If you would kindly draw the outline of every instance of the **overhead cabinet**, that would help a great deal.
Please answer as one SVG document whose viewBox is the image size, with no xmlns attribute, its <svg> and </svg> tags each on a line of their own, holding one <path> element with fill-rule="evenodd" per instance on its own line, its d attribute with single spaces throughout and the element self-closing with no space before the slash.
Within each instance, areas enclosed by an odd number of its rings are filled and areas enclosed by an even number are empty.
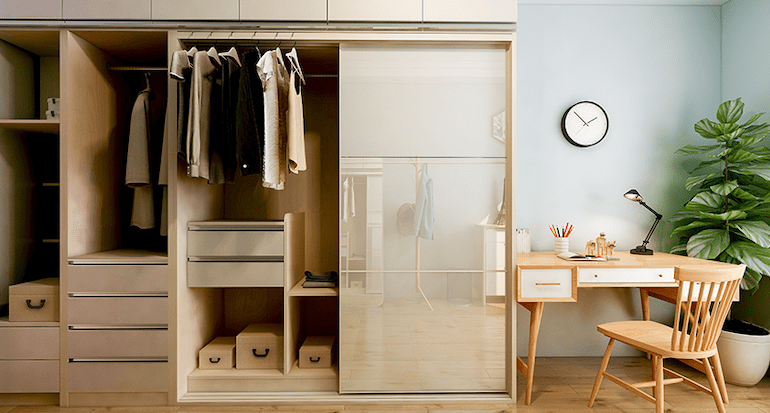
<svg viewBox="0 0 770 413">
<path fill-rule="evenodd" d="M 3 0 L 0 6 L 0 18 L 13 19 L 62 19 L 62 7 L 61 0 L 37 0 L 33 1 L 25 0 Z"/>
<path fill-rule="evenodd" d="M 153 20 L 220 20 L 235 21 L 239 20 L 239 0 L 220 0 L 216 1 L 206 0 L 187 0 L 183 2 L 178 0 L 152 0 L 152 11 L 151 15 Z"/>
<path fill-rule="evenodd" d="M 424 6 L 424 22 L 450 23 L 452 22 L 471 23 L 511 23 L 516 22 L 517 8 L 517 2 L 510 0 L 423 0 Z"/>
<path fill-rule="evenodd" d="M 62 0 L 63 19 L 68 20 L 75 20 L 79 19 L 90 20 L 102 19 L 111 20 L 150 20 L 151 16 L 151 0 L 101 0 L 97 2 L 90 0 Z"/>
<path fill-rule="evenodd" d="M 267 0 L 240 0 L 240 19 L 246 21 L 326 21 L 327 15 L 326 16 L 327 0 L 285 0 L 281 1 Z"/>
<path fill-rule="evenodd" d="M 330 22 L 343 22 L 347 21 L 358 22 L 365 21 L 398 22 L 422 22 L 422 0 L 394 0 L 390 1 L 368 0 L 328 0 L 328 18 Z"/>
</svg>

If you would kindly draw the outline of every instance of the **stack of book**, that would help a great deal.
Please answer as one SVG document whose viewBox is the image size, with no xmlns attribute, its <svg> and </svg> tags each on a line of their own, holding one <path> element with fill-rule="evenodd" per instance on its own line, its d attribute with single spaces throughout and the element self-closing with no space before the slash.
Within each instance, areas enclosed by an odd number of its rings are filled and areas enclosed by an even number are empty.
<svg viewBox="0 0 770 413">
<path fill-rule="evenodd" d="M 338 280 L 338 275 L 336 271 L 324 272 L 315 272 L 305 271 L 305 282 L 303 285 L 304 288 L 332 288 L 336 287 Z"/>
</svg>

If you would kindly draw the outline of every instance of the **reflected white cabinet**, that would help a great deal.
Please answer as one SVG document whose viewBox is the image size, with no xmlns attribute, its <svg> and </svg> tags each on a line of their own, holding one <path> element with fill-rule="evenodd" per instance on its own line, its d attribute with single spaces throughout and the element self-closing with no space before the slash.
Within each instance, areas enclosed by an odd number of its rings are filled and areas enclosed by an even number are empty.
<svg viewBox="0 0 770 413">
<path fill-rule="evenodd" d="M 239 0 L 220 0 L 216 1 L 204 0 L 187 0 L 183 2 L 178 0 L 152 0 L 152 9 L 151 18 L 154 20 L 230 20 L 235 21 L 239 20 Z"/>
<path fill-rule="evenodd" d="M 101 0 L 97 2 L 90 0 L 62 0 L 62 11 L 64 20 L 79 19 L 93 20 L 97 19 L 118 20 L 149 20 L 151 16 L 151 7 L 150 0 Z"/>
<path fill-rule="evenodd" d="M 424 22 L 452 22 L 475 23 L 481 22 L 488 23 L 511 23 L 516 21 L 517 17 L 517 1 L 509 0 L 423 0 L 424 4 Z"/>
<path fill-rule="evenodd" d="M 327 0 L 284 0 L 280 1 L 270 0 L 240 0 L 240 19 L 250 21 L 326 21 Z"/>
<path fill-rule="evenodd" d="M 388 1 L 374 0 L 328 0 L 328 17 L 329 21 L 370 21 L 393 22 L 422 22 L 422 0 L 392 0 Z"/>
<path fill-rule="evenodd" d="M 61 0 L 37 0 L 33 1 L 27 0 L 2 0 L 0 3 L 0 18 L 13 19 L 60 19 L 62 16 L 62 7 Z"/>
</svg>

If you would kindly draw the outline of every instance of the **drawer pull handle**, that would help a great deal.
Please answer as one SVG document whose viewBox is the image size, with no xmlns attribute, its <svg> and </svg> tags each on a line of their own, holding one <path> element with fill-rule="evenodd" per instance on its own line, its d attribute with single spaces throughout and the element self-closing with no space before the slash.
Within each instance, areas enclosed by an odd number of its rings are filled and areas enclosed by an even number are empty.
<svg viewBox="0 0 770 413">
<path fill-rule="evenodd" d="M 561 285 L 561 283 L 535 283 L 536 286 L 557 286 Z"/>
<path fill-rule="evenodd" d="M 28 308 L 33 309 L 42 309 L 44 306 L 46 301 L 45 299 L 41 299 L 40 302 L 40 304 L 36 306 L 34 306 L 31 304 L 32 300 L 26 300 L 26 304 Z"/>
<path fill-rule="evenodd" d="M 257 349 L 253 349 L 252 351 L 254 356 L 260 358 L 267 357 L 268 353 L 269 353 L 269 349 L 265 349 L 265 350 L 264 354 L 259 354 L 257 353 Z"/>
<path fill-rule="evenodd" d="M 315 363 L 319 362 L 321 358 L 320 356 L 319 356 L 314 359 L 314 357 L 310 356 L 312 357 L 309 357 L 310 362 Z"/>
<path fill-rule="evenodd" d="M 218 362 L 222 359 L 220 358 L 216 358 L 216 360 L 212 359 L 214 358 L 209 358 L 209 362 L 213 364 L 219 363 Z"/>
<path fill-rule="evenodd" d="M 659 277 L 662 278 L 663 278 L 663 274 L 659 274 Z"/>
<path fill-rule="evenodd" d="M 595 274 L 594 277 L 597 278 L 598 278 L 598 274 Z"/>
</svg>

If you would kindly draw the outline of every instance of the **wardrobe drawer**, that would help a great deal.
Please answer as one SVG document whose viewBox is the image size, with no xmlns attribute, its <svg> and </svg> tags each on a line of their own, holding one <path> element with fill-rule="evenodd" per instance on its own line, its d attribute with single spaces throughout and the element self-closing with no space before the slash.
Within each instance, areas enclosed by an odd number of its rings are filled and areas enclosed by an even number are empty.
<svg viewBox="0 0 770 413">
<path fill-rule="evenodd" d="M 520 269 L 519 275 L 518 296 L 518 301 L 522 302 L 535 301 L 576 301 L 576 284 L 574 278 L 572 269 L 566 268 L 561 268 L 557 269 Z"/>
<path fill-rule="evenodd" d="M 187 256 L 192 257 L 243 257 L 266 256 L 279 257 L 284 255 L 284 234 L 282 230 L 263 230 L 259 231 L 239 230 L 188 230 Z"/>
<path fill-rule="evenodd" d="M 668 268 L 587 268 L 579 269 L 579 279 L 580 283 L 631 283 L 675 283 L 673 266 Z"/>
<path fill-rule="evenodd" d="M 164 296 L 153 297 L 99 296 L 91 297 L 71 296 L 68 300 L 68 324 L 96 325 L 168 325 L 168 298 Z"/>
<path fill-rule="evenodd" d="M 0 393 L 55 393 L 59 392 L 59 359 L 55 360 L 0 360 Z"/>
<path fill-rule="evenodd" d="M 68 293 L 109 292 L 165 293 L 168 289 L 168 265 L 68 265 Z"/>
<path fill-rule="evenodd" d="M 5 327 L 0 329 L 0 360 L 58 360 L 59 356 L 59 327 Z"/>
<path fill-rule="evenodd" d="M 114 358 L 118 357 L 137 358 L 168 358 L 168 329 L 149 329 L 145 328 L 129 329 L 99 329 L 75 326 L 70 326 L 68 333 L 68 358 Z"/>
<path fill-rule="evenodd" d="M 167 362 L 120 361 L 82 361 L 70 359 L 68 366 L 68 391 L 73 392 L 164 392 L 168 391 L 169 372 Z"/>
<path fill-rule="evenodd" d="M 228 261 L 207 262 L 203 261 L 189 261 L 187 268 L 187 287 L 284 287 L 284 262 L 258 262 Z"/>
</svg>

